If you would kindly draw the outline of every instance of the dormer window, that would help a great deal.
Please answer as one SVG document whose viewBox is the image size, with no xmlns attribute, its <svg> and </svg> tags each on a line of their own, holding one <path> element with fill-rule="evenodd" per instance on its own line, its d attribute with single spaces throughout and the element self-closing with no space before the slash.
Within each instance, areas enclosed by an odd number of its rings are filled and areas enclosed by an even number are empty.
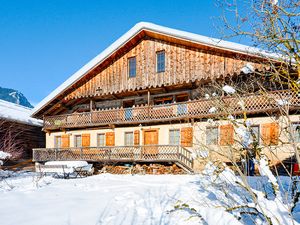
<svg viewBox="0 0 300 225">
<path fill-rule="evenodd" d="M 128 59 L 128 72 L 129 78 L 136 77 L 136 57 L 132 57 Z"/>
<path fill-rule="evenodd" d="M 157 52 L 156 53 L 156 67 L 157 73 L 164 72 L 165 70 L 165 51 L 159 51 Z"/>
</svg>

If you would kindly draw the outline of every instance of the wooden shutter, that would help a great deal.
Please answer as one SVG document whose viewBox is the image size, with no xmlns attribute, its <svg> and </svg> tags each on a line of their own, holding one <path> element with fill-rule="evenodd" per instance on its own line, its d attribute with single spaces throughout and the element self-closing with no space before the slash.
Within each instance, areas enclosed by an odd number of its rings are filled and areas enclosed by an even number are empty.
<svg viewBox="0 0 300 225">
<path fill-rule="evenodd" d="M 134 133 L 134 145 L 139 145 L 140 139 L 140 131 L 139 130 L 135 130 Z"/>
<path fill-rule="evenodd" d="M 115 133 L 113 132 L 107 132 L 106 135 L 106 146 L 114 146 L 115 144 Z"/>
<path fill-rule="evenodd" d="M 229 124 L 227 125 L 221 125 L 220 128 L 220 144 L 221 146 L 230 145 L 234 144 L 234 130 L 233 125 Z"/>
<path fill-rule="evenodd" d="M 270 144 L 274 145 L 278 145 L 279 139 L 279 127 L 278 123 L 274 122 L 271 125 L 271 131 L 270 136 L 271 142 Z"/>
<path fill-rule="evenodd" d="M 192 147 L 193 145 L 193 128 L 191 127 L 187 127 L 185 128 L 181 128 L 181 145 L 187 147 Z"/>
<path fill-rule="evenodd" d="M 261 125 L 262 129 L 262 136 L 263 144 L 267 146 L 270 145 L 276 145 L 278 144 L 279 136 L 279 127 L 278 123 L 274 122 L 273 123 L 269 123 L 263 124 Z"/>
<path fill-rule="evenodd" d="M 61 137 L 62 142 L 61 145 L 62 148 L 69 148 L 70 146 L 70 136 L 67 134 L 63 135 Z"/>
<path fill-rule="evenodd" d="M 90 134 L 82 134 L 82 147 L 89 147 L 90 145 Z"/>
</svg>

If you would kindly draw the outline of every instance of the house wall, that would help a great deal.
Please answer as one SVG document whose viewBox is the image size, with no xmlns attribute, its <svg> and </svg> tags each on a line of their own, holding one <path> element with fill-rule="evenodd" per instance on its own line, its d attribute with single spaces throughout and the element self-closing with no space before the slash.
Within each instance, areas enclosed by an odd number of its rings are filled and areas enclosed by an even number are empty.
<svg viewBox="0 0 300 225">
<path fill-rule="evenodd" d="M 75 130 L 71 131 L 50 133 L 46 135 L 46 148 L 54 148 L 54 136 L 59 135 L 70 134 L 70 147 L 74 147 L 74 136 L 78 134 L 90 134 L 90 146 L 95 147 L 97 146 L 97 134 L 115 131 L 115 146 L 124 146 L 124 136 L 125 132 L 140 130 L 140 144 L 143 145 L 143 138 L 142 131 L 145 129 L 158 129 L 159 133 L 158 144 L 163 145 L 169 145 L 169 129 L 180 129 L 186 127 L 193 127 L 193 147 L 186 147 L 198 155 L 202 155 L 207 152 L 206 139 L 206 128 L 210 126 L 228 125 L 228 121 L 206 122 L 184 123 L 176 124 L 154 125 L 155 126 L 120 127 L 112 129 Z M 252 125 L 260 125 L 260 137 L 262 134 L 261 124 L 276 122 L 279 124 L 279 141 L 278 145 L 265 147 L 260 140 L 260 146 L 265 154 L 268 156 L 272 163 L 277 163 L 281 160 L 291 157 L 293 154 L 293 150 L 290 144 L 286 144 L 289 139 L 287 134 L 284 129 L 287 119 L 286 117 L 280 117 L 276 118 L 272 117 L 257 117 L 248 119 Z M 207 148 L 211 150 L 208 156 L 210 159 L 214 160 L 218 159 L 224 161 L 229 161 L 226 159 L 216 152 L 226 153 L 228 154 L 232 148 L 218 145 L 211 145 Z M 291 121 L 296 122 L 300 122 L 300 118 L 299 114 L 294 116 L 290 116 Z M 195 160 L 195 168 L 200 168 L 202 163 L 198 163 L 198 160 Z M 238 141 L 238 137 L 235 133 L 234 139 Z M 244 121 L 240 119 L 241 120 L 235 120 L 239 123 Z M 239 145 L 233 144 L 234 147 Z"/>
<path fill-rule="evenodd" d="M 0 152 L 1 150 L 12 153 L 13 157 L 24 159 L 28 159 L 32 158 L 32 148 L 40 148 L 45 147 L 45 134 L 42 130 L 42 127 L 25 124 L 13 121 L 6 120 L 4 119 L 0 119 Z"/>
<path fill-rule="evenodd" d="M 232 54 L 224 54 L 212 49 L 206 50 L 200 48 L 190 47 L 165 41 L 150 38 L 146 38 L 141 41 L 134 47 L 117 58 L 107 66 L 103 68 L 96 68 L 99 72 L 91 77 L 84 80 L 80 84 L 64 97 L 65 101 L 76 98 L 88 97 L 113 93 L 118 93 L 129 90 L 136 90 L 145 89 L 151 87 L 157 87 L 174 85 L 186 83 L 197 80 L 205 80 L 210 79 L 214 80 L 222 76 L 224 77 L 228 75 L 240 74 L 242 68 L 249 62 L 256 69 L 261 69 L 263 66 L 262 62 L 257 63 L 249 58 L 235 56 Z M 165 50 L 165 72 L 156 73 L 156 52 Z M 128 58 L 136 56 L 136 77 L 129 78 L 128 73 Z M 102 91 L 97 91 L 100 87 Z"/>
</svg>

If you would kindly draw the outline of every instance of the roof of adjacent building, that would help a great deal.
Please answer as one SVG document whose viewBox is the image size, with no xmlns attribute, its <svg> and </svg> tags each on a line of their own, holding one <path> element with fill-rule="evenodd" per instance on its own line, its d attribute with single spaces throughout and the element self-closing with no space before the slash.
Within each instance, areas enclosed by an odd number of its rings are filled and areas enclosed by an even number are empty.
<svg viewBox="0 0 300 225">
<path fill-rule="evenodd" d="M 278 55 L 264 51 L 260 49 L 240 44 L 222 40 L 220 39 L 212 38 L 192 33 L 162 26 L 151 23 L 145 22 L 138 23 L 127 32 L 123 35 L 107 48 L 89 62 L 76 72 L 46 97 L 34 108 L 32 112 L 32 116 L 36 115 L 40 110 L 50 102 L 56 98 L 61 93 L 67 89 L 78 81 L 86 74 L 102 62 L 119 49 L 139 33 L 144 30 L 147 31 L 158 33 L 162 35 L 170 36 L 179 39 L 186 40 L 190 42 L 198 43 L 205 46 L 217 48 L 222 50 L 256 56 L 272 58 L 278 58 Z"/>
<path fill-rule="evenodd" d="M 7 120 L 21 123 L 36 126 L 42 126 L 42 121 L 31 117 L 32 109 L 24 106 L 18 105 L 14 103 L 9 102 L 2 100 L 0 100 L 0 118 L 3 119 Z"/>
</svg>

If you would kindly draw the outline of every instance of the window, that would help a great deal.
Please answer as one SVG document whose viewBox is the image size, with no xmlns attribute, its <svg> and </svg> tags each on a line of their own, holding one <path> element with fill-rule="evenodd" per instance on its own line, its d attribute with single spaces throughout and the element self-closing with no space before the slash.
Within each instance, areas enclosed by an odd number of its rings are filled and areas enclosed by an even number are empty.
<svg viewBox="0 0 300 225">
<path fill-rule="evenodd" d="M 298 123 L 292 123 L 292 130 L 293 140 L 290 140 L 296 142 L 300 142 L 300 122 L 296 122 Z"/>
<path fill-rule="evenodd" d="M 57 148 L 61 148 L 62 146 L 62 141 L 61 136 L 55 136 L 54 139 L 54 147 Z"/>
<path fill-rule="evenodd" d="M 258 145 L 260 142 L 260 130 L 259 125 L 255 125 L 251 126 L 251 133 L 252 131 L 251 137 L 253 140 L 254 143 L 255 141 Z"/>
<path fill-rule="evenodd" d="M 82 139 L 81 135 L 75 135 L 74 138 L 74 147 L 82 147 Z"/>
<path fill-rule="evenodd" d="M 136 77 L 136 57 L 132 57 L 128 59 L 128 73 L 130 78 L 132 77 Z"/>
<path fill-rule="evenodd" d="M 160 72 L 164 72 L 165 70 L 165 51 L 160 51 L 156 53 L 156 58 L 157 68 L 156 68 L 158 73 Z"/>
<path fill-rule="evenodd" d="M 97 145 L 98 147 L 105 146 L 105 134 L 104 133 L 102 134 L 97 134 Z"/>
<path fill-rule="evenodd" d="M 125 146 L 133 146 L 134 145 L 133 132 L 125 132 Z"/>
<path fill-rule="evenodd" d="M 219 134 L 218 133 L 218 127 L 207 127 L 206 130 L 206 144 L 209 145 L 217 145 L 218 143 Z"/>
<path fill-rule="evenodd" d="M 179 145 L 180 143 L 180 130 L 178 129 L 171 129 L 173 130 L 169 130 L 169 144 L 172 145 Z"/>
<path fill-rule="evenodd" d="M 167 96 L 163 97 L 160 97 L 154 98 L 154 104 L 157 105 L 168 104 L 173 102 L 173 96 Z"/>
</svg>

